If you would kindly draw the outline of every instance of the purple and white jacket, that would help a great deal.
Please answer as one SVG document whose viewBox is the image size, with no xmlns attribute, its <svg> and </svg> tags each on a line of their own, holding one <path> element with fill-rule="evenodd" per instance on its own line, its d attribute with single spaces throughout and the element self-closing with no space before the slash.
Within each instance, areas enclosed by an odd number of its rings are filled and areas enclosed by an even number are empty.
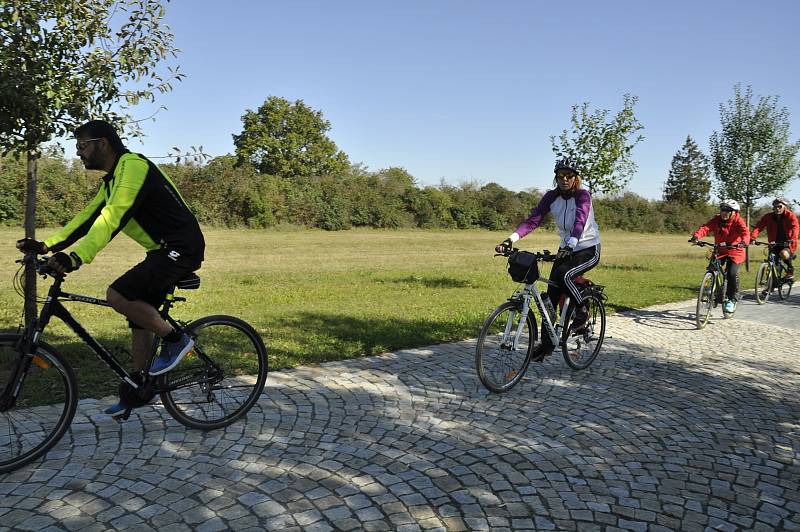
<svg viewBox="0 0 800 532">
<path fill-rule="evenodd" d="M 513 243 L 525 236 L 538 227 L 547 213 L 552 212 L 561 241 L 560 247 L 571 247 L 575 252 L 600 244 L 599 230 L 595 221 L 590 193 L 586 190 L 580 189 L 573 195 L 567 198 L 562 197 L 558 189 L 547 191 L 529 217 L 509 237 Z"/>
</svg>

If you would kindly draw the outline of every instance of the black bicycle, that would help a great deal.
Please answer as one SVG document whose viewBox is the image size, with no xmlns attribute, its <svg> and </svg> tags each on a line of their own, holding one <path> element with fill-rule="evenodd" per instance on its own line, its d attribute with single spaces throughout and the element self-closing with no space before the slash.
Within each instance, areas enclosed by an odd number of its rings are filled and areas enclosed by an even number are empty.
<svg viewBox="0 0 800 532">
<path fill-rule="evenodd" d="M 550 286 L 556 286 L 553 281 L 540 277 L 538 263 L 555 261 L 556 256 L 547 251 L 534 253 L 518 250 L 514 248 L 501 255 L 509 258 L 509 271 L 513 280 L 525 285 L 515 291 L 508 301 L 494 309 L 487 318 L 478 336 L 476 347 L 476 370 L 483 385 L 492 392 L 499 393 L 510 390 L 522 379 L 533 357 L 534 346 L 538 336 L 537 318 L 533 311 L 532 301 L 539 311 L 544 329 L 553 345 L 561 348 L 564 360 L 572 369 L 579 370 L 590 366 L 599 353 L 605 336 L 606 320 L 604 287 L 583 278 L 577 281 L 583 300 L 582 309 L 584 316 L 579 319 L 575 304 L 567 296 L 560 304 L 561 310 L 560 315 L 547 295 L 539 291 L 535 283 L 540 280 Z"/>
<path fill-rule="evenodd" d="M 718 255 L 719 251 L 723 249 L 731 249 L 745 247 L 741 245 L 714 244 L 703 241 L 697 241 L 693 244 L 702 247 L 712 247 L 707 267 L 701 283 L 696 305 L 696 324 L 698 329 L 704 329 L 709 319 L 711 309 L 722 304 L 727 290 L 727 277 L 721 260 Z M 735 313 L 736 308 L 731 312 L 726 312 L 723 305 L 723 318 L 730 319 Z"/>
<path fill-rule="evenodd" d="M 147 371 L 131 373 L 75 319 L 61 301 L 110 306 L 105 300 L 61 291 L 65 276 L 48 267 L 46 259 L 28 253 L 19 262 L 24 265 L 15 278 L 15 287 L 21 292 L 22 274 L 25 264 L 33 264 L 38 274 L 54 279 L 38 315 L 18 333 L 0 334 L 0 474 L 12 471 L 42 456 L 57 443 L 69 427 L 76 410 L 78 398 L 75 373 L 66 358 L 42 338 L 52 315 L 60 319 L 120 378 L 120 394 L 128 408 L 120 418 L 127 419 L 133 407 L 143 406 L 158 394 L 164 407 L 173 418 L 191 429 L 210 430 L 227 426 L 244 416 L 257 402 L 263 390 L 268 372 L 267 352 L 261 337 L 250 325 L 238 318 L 221 315 L 207 316 L 187 324 L 173 319 L 168 313 L 173 305 L 186 299 L 174 295 L 175 289 L 197 289 L 201 279 L 193 273 L 182 279 L 169 291 L 166 301 L 159 310 L 161 316 L 177 330 L 184 332 L 195 340 L 195 348 L 172 371 L 153 377 Z M 155 341 L 147 368 L 157 356 Z"/>
<path fill-rule="evenodd" d="M 789 247 L 788 243 L 765 242 L 753 241 L 751 244 L 768 246 L 765 250 L 766 256 L 757 273 L 755 283 L 755 296 L 756 300 L 759 305 L 764 304 L 769 298 L 773 290 L 777 290 L 780 299 L 784 300 L 788 298 L 791 292 L 793 284 L 793 279 L 787 279 L 784 273 L 785 270 L 782 259 L 778 256 L 779 250 Z"/>
</svg>

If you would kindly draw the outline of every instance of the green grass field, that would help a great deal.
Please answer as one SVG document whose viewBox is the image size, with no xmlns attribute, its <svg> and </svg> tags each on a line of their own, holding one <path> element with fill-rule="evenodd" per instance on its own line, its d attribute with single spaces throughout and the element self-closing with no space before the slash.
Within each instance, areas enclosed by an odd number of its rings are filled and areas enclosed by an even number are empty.
<svg viewBox="0 0 800 532">
<path fill-rule="evenodd" d="M 505 259 L 493 257 L 492 247 L 508 234 L 487 231 L 355 230 L 338 232 L 231 230 L 206 228 L 207 257 L 200 272 L 202 288 L 182 293 L 190 300 L 176 307 L 173 316 L 186 321 L 209 314 L 232 314 L 254 324 L 268 346 L 271 369 L 363 356 L 401 348 L 452 341 L 476 336 L 487 313 L 510 295 L 517 285 L 507 276 Z M 610 310 L 623 310 L 695 297 L 707 259 L 704 250 L 688 245 L 686 236 L 604 232 L 601 264 L 587 275 L 595 282 L 606 285 Z M 91 264 L 68 276 L 64 290 L 103 298 L 108 284 L 143 257 L 142 249 L 122 234 Z M 116 382 L 109 388 L 111 373 L 56 319 L 47 330 L 46 340 L 62 349 L 76 366 L 83 395 L 103 395 L 116 388 Z M 22 299 L 13 291 L 12 280 L 17 269 L 14 242 L 22 231 L 0 227 L 0 246 L 6 250 L 0 269 L 0 330 L 14 330 L 21 321 Z M 128 332 L 123 320 L 110 309 L 74 303 L 68 308 L 100 340 L 119 349 L 128 347 Z M 528 250 L 557 249 L 555 233 L 534 233 L 518 244 Z M 753 282 L 753 274 L 742 274 L 742 289 L 750 289 Z M 39 282 L 40 296 L 50 283 Z M 53 233 L 46 229 L 38 232 L 40 238 Z"/>
</svg>

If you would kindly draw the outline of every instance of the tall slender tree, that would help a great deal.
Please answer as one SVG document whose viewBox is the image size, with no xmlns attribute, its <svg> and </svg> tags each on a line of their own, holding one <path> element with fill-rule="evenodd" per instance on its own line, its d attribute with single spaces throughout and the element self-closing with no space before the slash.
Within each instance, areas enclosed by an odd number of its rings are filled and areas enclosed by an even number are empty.
<svg viewBox="0 0 800 532">
<path fill-rule="evenodd" d="M 127 122 L 129 131 L 134 134 L 140 132 L 129 114 L 131 107 L 142 101 L 154 101 L 156 94 L 171 91 L 171 82 L 183 78 L 178 69 L 167 65 L 166 72 L 157 68 L 163 60 L 176 56 L 177 51 L 172 45 L 173 36 L 163 21 L 165 10 L 160 0 L 6 0 L 0 3 L 0 150 L 4 155 L 10 152 L 27 157 L 26 201 L 24 223 L 26 236 L 35 237 L 37 165 L 43 143 L 68 134 L 77 124 L 93 117 L 103 117 L 121 125 Z M 26 317 L 36 313 L 34 270 L 29 267 L 26 271 Z"/>
<path fill-rule="evenodd" d="M 623 98 L 623 108 L 610 120 L 608 109 L 601 109 L 590 112 L 588 102 L 572 106 L 571 131 L 564 130 L 558 137 L 550 136 L 552 148 L 557 157 L 567 156 L 581 160 L 583 181 L 591 193 L 599 192 L 613 194 L 622 191 L 638 167 L 631 158 L 632 150 L 645 137 L 636 133 L 645 128 L 635 116 L 633 108 L 639 99 L 635 95 L 625 94 Z"/>
<path fill-rule="evenodd" d="M 789 110 L 785 107 L 778 107 L 778 96 L 759 96 L 754 99 L 751 85 L 743 91 L 738 83 L 734 88 L 734 97 L 724 104 L 720 104 L 720 114 L 721 130 L 713 132 L 710 138 L 710 150 L 717 193 L 721 199 L 725 197 L 733 198 L 744 204 L 746 211 L 746 221 L 749 225 L 751 211 L 756 200 L 783 190 L 792 179 L 797 178 L 799 166 L 797 158 L 800 142 L 790 142 Z"/>
<path fill-rule="evenodd" d="M 709 159 L 699 148 L 691 136 L 687 136 L 686 140 L 682 148 L 673 157 L 669 174 L 664 186 L 663 197 L 664 201 L 675 202 L 692 207 L 709 202 L 711 188 Z"/>
</svg>

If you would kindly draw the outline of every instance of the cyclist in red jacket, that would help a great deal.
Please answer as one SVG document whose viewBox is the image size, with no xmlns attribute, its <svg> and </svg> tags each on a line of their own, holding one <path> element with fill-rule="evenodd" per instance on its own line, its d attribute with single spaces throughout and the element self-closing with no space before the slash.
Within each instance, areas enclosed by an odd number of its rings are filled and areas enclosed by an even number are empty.
<svg viewBox="0 0 800 532">
<path fill-rule="evenodd" d="M 798 218 L 790 208 L 789 202 L 785 198 L 779 197 L 772 202 L 773 212 L 765 214 L 755 226 L 751 234 L 751 239 L 756 239 L 762 229 L 766 228 L 769 241 L 778 244 L 778 254 L 787 266 L 786 280 L 792 281 L 794 272 L 792 260 L 795 258 L 799 231 Z"/>
<path fill-rule="evenodd" d="M 746 255 L 743 247 L 750 243 L 750 235 L 746 224 L 739 214 L 740 207 L 738 202 L 732 199 L 726 199 L 720 203 L 720 213 L 699 228 L 689 240 L 693 243 L 707 234 L 713 233 L 715 244 L 739 245 L 741 247 L 731 248 L 722 248 L 717 252 L 723 264 L 727 263 L 726 271 L 727 279 L 727 287 L 726 298 L 723 303 L 723 309 L 727 314 L 735 311 L 739 286 L 739 265 L 744 262 Z"/>
</svg>

